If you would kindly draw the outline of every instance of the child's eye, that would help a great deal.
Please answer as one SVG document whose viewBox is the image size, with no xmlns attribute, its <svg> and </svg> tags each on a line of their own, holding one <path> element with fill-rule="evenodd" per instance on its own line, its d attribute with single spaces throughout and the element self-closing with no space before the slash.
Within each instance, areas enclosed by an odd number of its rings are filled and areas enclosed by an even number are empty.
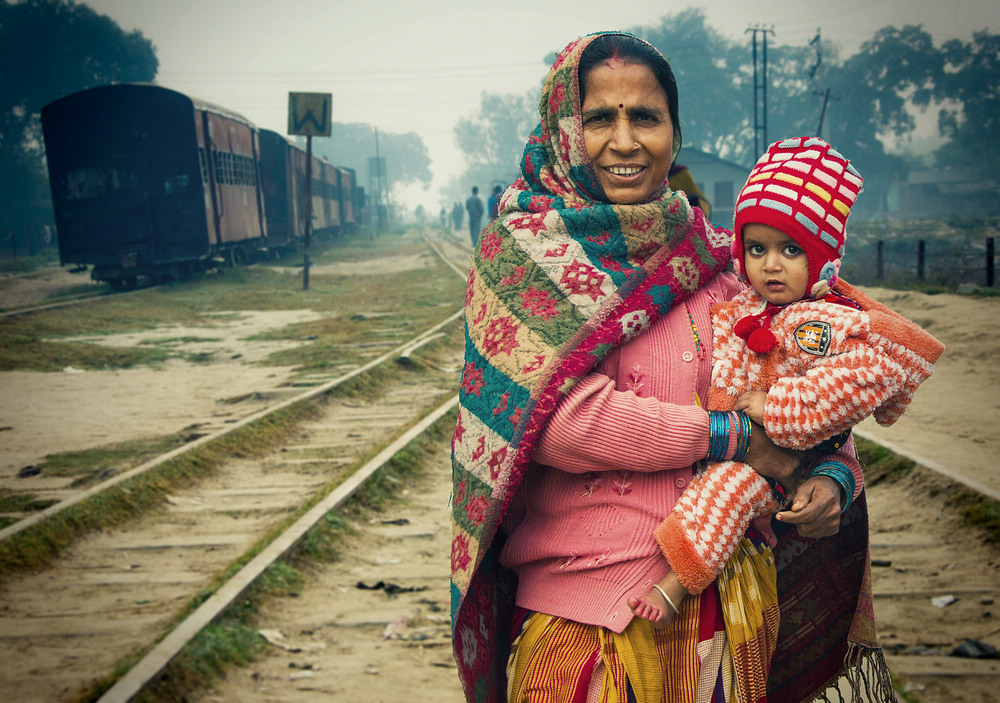
<svg viewBox="0 0 1000 703">
<path fill-rule="evenodd" d="M 790 257 L 794 257 L 798 256 L 803 253 L 802 249 L 796 245 L 787 245 L 785 248 L 785 255 Z"/>
<path fill-rule="evenodd" d="M 747 245 L 746 252 L 753 256 L 761 256 L 764 252 L 763 246 L 756 244 Z"/>
</svg>

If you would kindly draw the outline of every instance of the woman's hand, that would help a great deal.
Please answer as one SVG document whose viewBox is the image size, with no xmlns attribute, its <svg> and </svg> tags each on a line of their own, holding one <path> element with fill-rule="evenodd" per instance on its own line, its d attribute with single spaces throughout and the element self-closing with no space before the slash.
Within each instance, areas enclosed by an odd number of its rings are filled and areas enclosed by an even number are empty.
<svg viewBox="0 0 1000 703">
<path fill-rule="evenodd" d="M 790 450 L 780 447 L 772 442 L 761 425 L 753 422 L 750 446 L 743 460 L 762 476 L 773 479 L 780 483 L 785 490 L 786 494 L 790 495 L 795 489 L 795 473 L 803 457 L 803 453 Z"/>
<path fill-rule="evenodd" d="M 833 535 L 839 531 L 841 512 L 841 491 L 837 483 L 827 476 L 816 476 L 805 480 L 796 492 L 789 509 L 776 513 L 776 519 L 784 523 L 796 525 L 799 534 L 804 537 L 817 538 Z"/>
</svg>

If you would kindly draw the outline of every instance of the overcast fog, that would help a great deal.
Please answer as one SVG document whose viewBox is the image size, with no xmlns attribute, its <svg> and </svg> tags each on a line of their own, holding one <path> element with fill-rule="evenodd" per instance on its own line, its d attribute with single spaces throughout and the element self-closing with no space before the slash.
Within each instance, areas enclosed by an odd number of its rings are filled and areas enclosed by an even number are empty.
<svg viewBox="0 0 1000 703">
<path fill-rule="evenodd" d="M 261 127 L 286 132 L 288 91 L 332 92 L 334 122 L 365 122 L 389 132 L 417 132 L 429 150 L 434 179 L 428 191 L 411 189 L 405 200 L 437 202 L 436 190 L 452 175 L 462 170 L 462 157 L 452 131 L 457 119 L 476 113 L 482 93 L 526 93 L 545 77 L 545 57 L 580 35 L 603 29 L 626 29 L 658 23 L 663 16 L 691 7 L 691 2 L 654 0 L 553 2 L 526 0 L 457 3 L 452 0 L 401 0 L 368 2 L 313 0 L 284 3 L 264 0 L 88 0 L 83 3 L 112 18 L 125 30 L 137 29 L 154 43 L 159 63 L 157 83 L 235 110 Z M 753 23 L 773 30 L 769 43 L 803 45 L 821 29 L 823 40 L 837 42 L 848 55 L 885 25 L 923 24 L 938 44 L 954 37 L 968 41 L 976 29 L 1000 30 L 1000 4 L 994 0 L 854 0 L 841 2 L 714 0 L 704 6 L 708 24 L 728 37 L 751 39 L 746 30 Z"/>
</svg>

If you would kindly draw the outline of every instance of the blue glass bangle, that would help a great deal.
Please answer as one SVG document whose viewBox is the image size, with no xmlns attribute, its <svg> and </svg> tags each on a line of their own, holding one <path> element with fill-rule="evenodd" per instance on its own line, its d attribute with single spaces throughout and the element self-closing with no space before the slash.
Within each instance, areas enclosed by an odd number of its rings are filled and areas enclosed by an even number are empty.
<svg viewBox="0 0 1000 703">
<path fill-rule="evenodd" d="M 728 412 L 716 411 L 709 411 L 709 449 L 706 457 L 708 460 L 721 461 L 725 459 L 729 444 L 730 428 L 730 417 Z"/>
<path fill-rule="evenodd" d="M 839 462 L 824 462 L 812 468 L 809 475 L 810 477 L 817 476 L 827 476 L 836 482 L 841 489 L 843 501 L 842 499 L 841 513 L 847 510 L 853 502 L 854 494 L 856 487 L 856 480 L 854 475 L 847 466 Z"/>
<path fill-rule="evenodd" d="M 749 449 L 752 432 L 752 424 L 748 416 L 743 411 L 737 411 L 735 414 L 737 418 L 737 443 L 735 452 L 733 458 L 734 461 L 742 461 L 745 457 Z"/>
</svg>

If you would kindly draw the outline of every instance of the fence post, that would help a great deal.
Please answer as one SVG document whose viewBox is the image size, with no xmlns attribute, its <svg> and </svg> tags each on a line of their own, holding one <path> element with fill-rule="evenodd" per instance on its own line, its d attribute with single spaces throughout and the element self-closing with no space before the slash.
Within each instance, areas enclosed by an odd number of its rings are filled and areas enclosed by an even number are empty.
<svg viewBox="0 0 1000 703">
<path fill-rule="evenodd" d="M 986 287 L 994 287 L 994 253 L 995 241 L 994 237 L 988 237 L 986 240 Z"/>
<path fill-rule="evenodd" d="M 925 240 L 921 239 L 918 242 L 917 277 L 919 281 L 924 281 L 925 265 Z"/>
<path fill-rule="evenodd" d="M 884 280 L 884 240 L 878 240 L 877 245 L 876 279 L 879 283 Z"/>
</svg>

